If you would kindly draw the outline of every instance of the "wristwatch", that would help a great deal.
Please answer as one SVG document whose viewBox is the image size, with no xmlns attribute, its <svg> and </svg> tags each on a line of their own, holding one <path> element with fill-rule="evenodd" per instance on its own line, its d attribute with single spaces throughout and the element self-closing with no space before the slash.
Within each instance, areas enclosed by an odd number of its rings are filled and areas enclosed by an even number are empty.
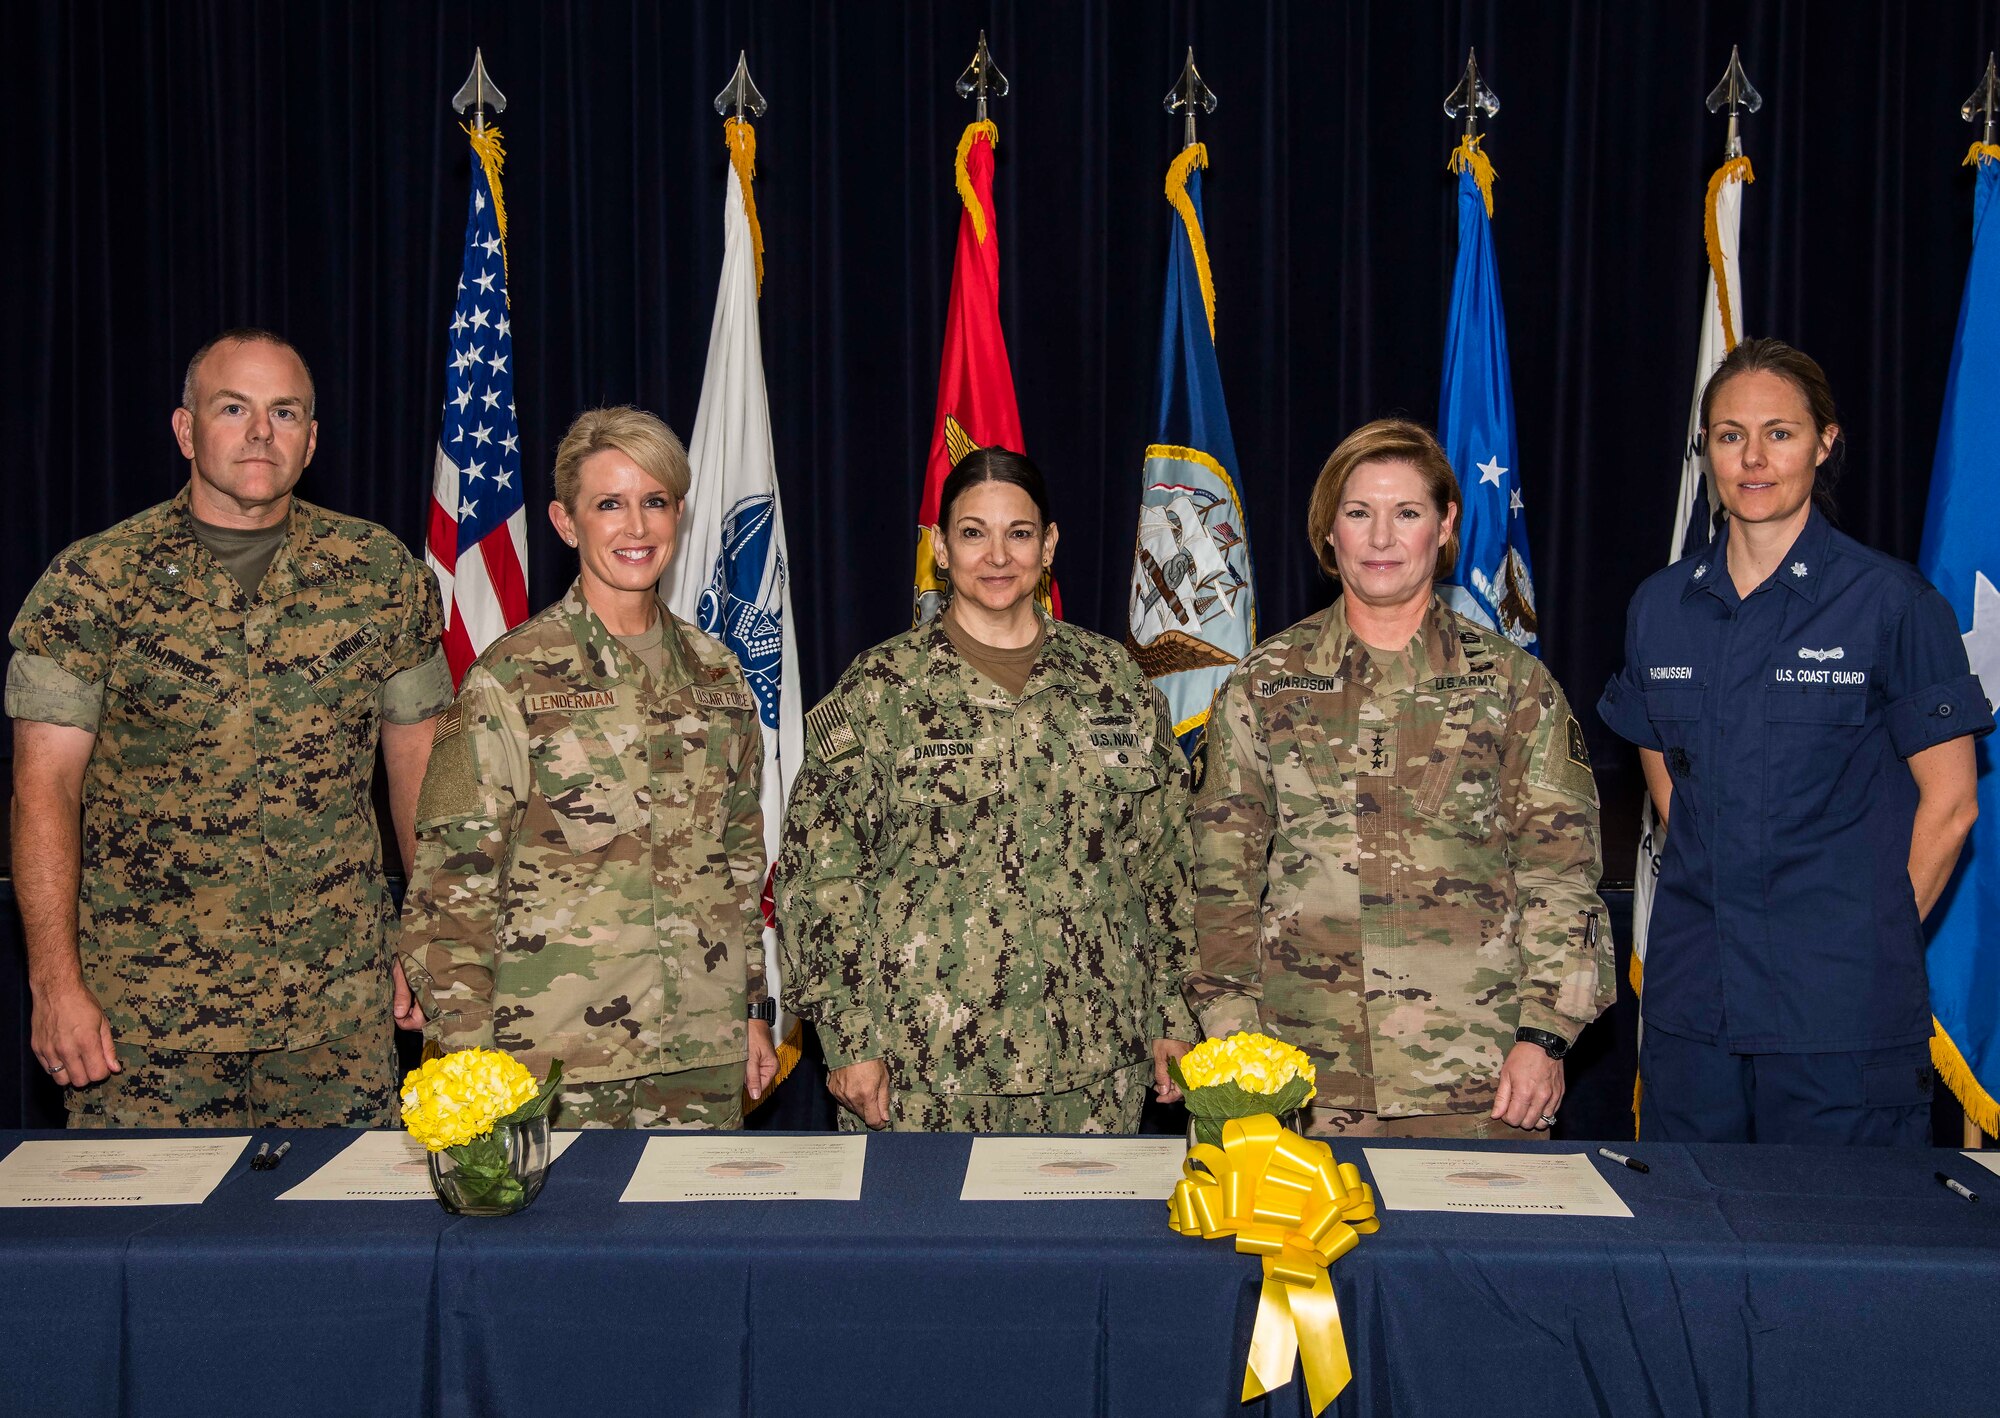
<svg viewBox="0 0 2000 1418">
<path fill-rule="evenodd" d="M 1552 1060 L 1562 1060 L 1570 1050 L 1571 1042 L 1554 1033 L 1529 1027 L 1517 1028 L 1514 1038 L 1517 1043 L 1530 1043 L 1542 1048 Z"/>
<path fill-rule="evenodd" d="M 747 1006 L 747 1016 L 749 1020 L 764 1022 L 768 1025 L 775 1025 L 777 1009 L 775 1000 L 767 998 L 762 1001 Z"/>
</svg>

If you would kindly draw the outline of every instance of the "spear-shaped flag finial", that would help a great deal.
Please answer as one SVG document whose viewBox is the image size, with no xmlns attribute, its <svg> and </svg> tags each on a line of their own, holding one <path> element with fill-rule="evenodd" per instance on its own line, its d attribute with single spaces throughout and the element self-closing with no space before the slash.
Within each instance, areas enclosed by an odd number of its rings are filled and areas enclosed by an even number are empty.
<svg viewBox="0 0 2000 1418">
<path fill-rule="evenodd" d="M 462 115 L 471 109 L 475 131 L 483 132 L 486 124 L 485 111 L 489 107 L 496 116 L 506 110 L 507 100 L 485 70 L 480 49 L 476 46 L 474 60 L 466 81 L 452 100 L 453 109 Z"/>
<path fill-rule="evenodd" d="M 713 101 L 714 111 L 723 116 L 734 116 L 740 119 L 747 113 L 750 117 L 762 117 L 768 108 L 767 101 L 755 85 L 747 68 L 747 51 L 740 51 L 738 63 L 729 81 Z"/>
<path fill-rule="evenodd" d="M 982 29 L 974 57 L 955 83 L 955 91 L 962 98 L 975 98 L 977 102 L 976 120 L 983 123 L 987 118 L 987 101 L 989 97 L 1005 97 L 1009 91 L 1009 81 L 994 63 L 989 51 L 986 35 Z"/>
<path fill-rule="evenodd" d="M 1478 69 L 1475 50 L 1469 48 L 1467 65 L 1459 82 L 1444 102 L 1444 110 L 1449 117 L 1464 120 L 1464 136 L 1469 139 L 1478 137 L 1480 116 L 1490 118 L 1498 113 L 1501 106 L 1496 94 L 1486 85 Z"/>
<path fill-rule="evenodd" d="M 1184 147 L 1193 147 L 1196 142 L 1196 113 L 1214 113 L 1218 103 L 1217 97 L 1204 82 L 1195 64 L 1192 47 L 1189 45 L 1183 70 L 1163 101 L 1163 107 L 1168 114 L 1183 113 L 1185 121 Z"/>
<path fill-rule="evenodd" d="M 2000 117 L 2000 68 L 1993 53 L 1989 53 L 1988 64 L 1978 86 L 1960 109 L 1962 119 L 1968 123 L 1977 121 L 1977 115 L 1983 115 L 1983 145 L 1994 145 L 1996 132 L 1996 117 Z"/>
<path fill-rule="evenodd" d="M 1742 113 L 1754 114 L 1760 110 L 1764 99 L 1750 82 L 1741 64 L 1739 47 L 1733 44 L 1730 59 L 1725 74 L 1706 100 L 1706 107 L 1712 113 L 1721 112 L 1726 106 L 1729 117 L 1725 158 L 1732 159 L 1743 156 L 1739 119 Z"/>
</svg>

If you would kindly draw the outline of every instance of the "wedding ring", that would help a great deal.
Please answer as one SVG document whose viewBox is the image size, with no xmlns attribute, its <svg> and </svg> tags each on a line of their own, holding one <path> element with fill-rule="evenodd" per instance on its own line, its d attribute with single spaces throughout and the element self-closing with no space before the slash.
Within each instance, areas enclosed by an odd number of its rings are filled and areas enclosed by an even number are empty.
<svg viewBox="0 0 2000 1418">
<path fill-rule="evenodd" d="M 49 1071 L 52 1075 L 66 1071 L 66 1065 L 60 1062 L 50 1067 Z"/>
<path fill-rule="evenodd" d="M 1540 1119 L 1542 1127 L 1551 1127 L 1556 1123 L 1557 1119 L 1555 1115 L 1545 1114 Z"/>
</svg>

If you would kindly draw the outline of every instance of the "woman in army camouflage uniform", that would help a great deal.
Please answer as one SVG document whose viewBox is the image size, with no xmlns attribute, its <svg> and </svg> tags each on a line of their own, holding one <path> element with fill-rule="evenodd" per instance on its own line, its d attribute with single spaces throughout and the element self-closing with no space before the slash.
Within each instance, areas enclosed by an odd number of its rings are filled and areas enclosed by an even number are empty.
<svg viewBox="0 0 2000 1418">
<path fill-rule="evenodd" d="M 807 756 L 792 793 L 778 873 L 781 939 L 792 1006 L 818 1026 L 844 1128 L 1080 1133 L 1136 1131 L 1149 1078 L 1165 1101 L 1177 1098 L 1165 1066 L 1195 1035 L 1177 988 L 1191 961 L 1187 772 L 1162 698 L 1119 644 L 1051 619 L 1035 602 L 1058 541 L 1038 470 L 1021 454 L 986 448 L 966 454 L 945 482 L 930 547 L 952 593 L 938 617 L 861 655 L 808 717 Z"/>
<path fill-rule="evenodd" d="M 674 550 L 690 471 L 680 440 L 652 414 L 622 407 L 585 412 L 558 447 L 550 520 L 579 555 L 580 577 L 563 599 L 495 642 L 472 667 L 440 725 L 418 807 L 419 849 L 402 922 L 405 967 L 429 1017 L 430 1033 L 447 1047 L 502 1047 L 539 1075 L 557 1058 L 565 1070 L 554 1119 L 558 1126 L 741 1126 L 741 1095 L 760 1096 L 777 1068 L 765 998 L 760 897 L 765 868 L 759 797 L 763 748 L 753 698 L 730 650 L 667 612 L 656 586 Z"/>
<path fill-rule="evenodd" d="M 1612 1000 L 1610 939 L 1599 932 L 1599 846 L 1596 790 L 1580 729 L 1558 685 L 1535 657 L 1448 607 L 1435 587 L 1455 566 L 1460 493 L 1445 453 L 1425 428 L 1387 419 L 1355 431 L 1328 459 L 1311 497 L 1307 528 L 1322 568 L 1342 585 L 1335 604 L 1259 645 L 1226 681 L 1212 714 L 1194 812 L 1200 964 L 1188 991 L 1209 1036 L 1256 1028 L 1300 1046 L 1319 1064 L 1311 1127 L 1321 1133 L 1473 1138 L 1552 1126 L 1563 1093 L 1563 1057 L 1576 1034 Z"/>
</svg>

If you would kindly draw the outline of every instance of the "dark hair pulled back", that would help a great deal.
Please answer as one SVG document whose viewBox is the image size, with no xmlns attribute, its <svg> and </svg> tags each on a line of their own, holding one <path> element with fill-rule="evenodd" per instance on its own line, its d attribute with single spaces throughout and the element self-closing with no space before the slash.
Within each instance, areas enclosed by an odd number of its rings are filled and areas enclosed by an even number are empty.
<svg viewBox="0 0 2000 1418">
<path fill-rule="evenodd" d="M 1822 514 L 1832 520 L 1837 515 L 1833 493 L 1844 461 L 1846 438 L 1839 430 L 1839 420 L 1832 390 L 1821 366 L 1810 356 L 1779 339 L 1766 337 L 1743 340 L 1722 360 L 1704 387 L 1700 404 L 1701 433 L 1705 448 L 1709 433 L 1712 405 L 1723 384 L 1740 375 L 1768 372 L 1785 380 L 1799 392 L 1807 407 L 1816 443 L 1829 427 L 1837 429 L 1835 441 L 1826 458 L 1816 469 L 1812 497 Z"/>
<path fill-rule="evenodd" d="M 1053 522 L 1043 476 L 1036 464 L 1024 454 L 999 447 L 987 447 L 971 450 L 954 466 L 942 485 L 938 523 L 941 528 L 949 528 L 953 507 L 958 498 L 971 487 L 988 482 L 1003 482 L 1020 488 L 1035 505 L 1044 529 Z"/>
</svg>

